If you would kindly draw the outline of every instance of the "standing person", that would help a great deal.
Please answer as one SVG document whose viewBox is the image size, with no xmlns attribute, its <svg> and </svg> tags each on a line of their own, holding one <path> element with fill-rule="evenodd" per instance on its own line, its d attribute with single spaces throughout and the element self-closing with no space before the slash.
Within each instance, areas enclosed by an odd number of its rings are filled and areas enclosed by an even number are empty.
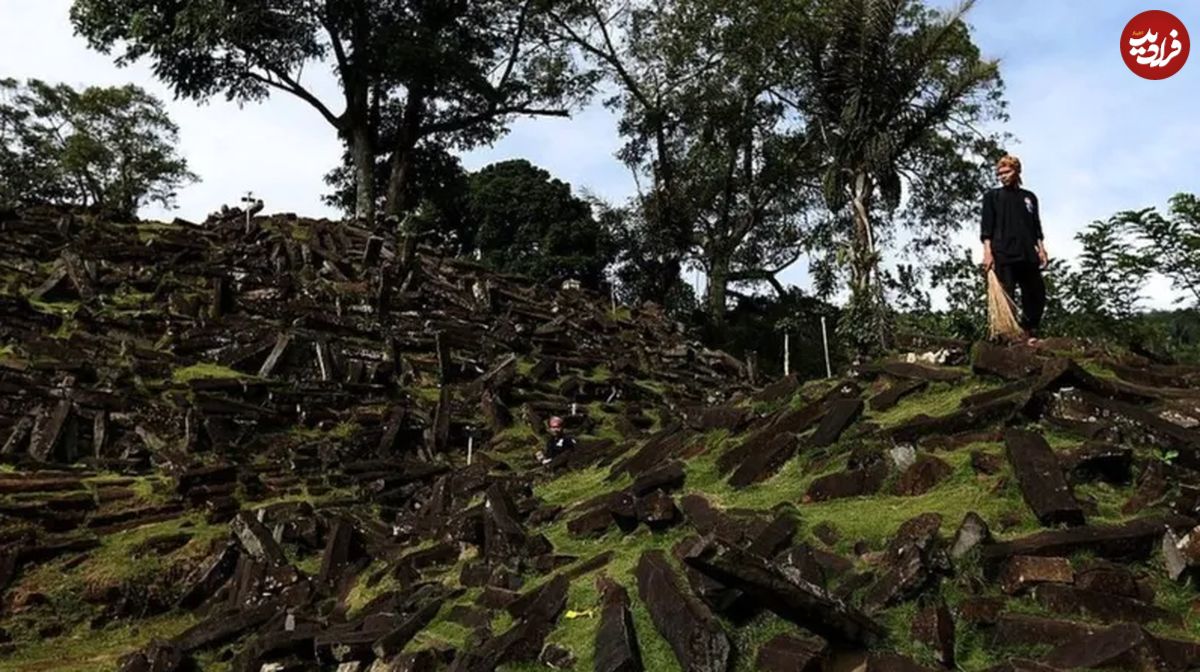
<svg viewBox="0 0 1200 672">
<path fill-rule="evenodd" d="M 554 416 L 549 421 L 548 426 L 550 434 L 544 449 L 538 456 L 540 461 L 544 464 L 549 462 L 558 456 L 573 449 L 575 445 L 575 440 L 564 433 L 563 420 L 560 416 Z"/>
<path fill-rule="evenodd" d="M 986 192 L 983 198 L 981 236 L 983 247 L 983 263 L 985 272 L 993 268 L 1009 297 L 1014 298 L 1019 287 L 1020 293 L 1021 316 L 1020 323 L 1028 344 L 1035 345 L 1046 302 L 1045 287 L 1042 271 L 1048 264 L 1048 257 L 1044 244 L 1038 199 L 1034 193 L 1021 187 L 1021 162 L 1016 156 L 1006 155 L 996 163 L 996 173 L 1001 185 Z"/>
</svg>

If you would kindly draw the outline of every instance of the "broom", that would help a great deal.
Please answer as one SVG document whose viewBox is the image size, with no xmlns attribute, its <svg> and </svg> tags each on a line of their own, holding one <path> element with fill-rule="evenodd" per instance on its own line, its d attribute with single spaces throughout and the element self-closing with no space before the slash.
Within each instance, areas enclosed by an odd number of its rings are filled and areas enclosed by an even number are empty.
<svg viewBox="0 0 1200 672">
<path fill-rule="evenodd" d="M 998 337 L 1009 340 L 1019 340 L 1024 333 L 1016 318 L 1016 304 L 1008 295 L 992 268 L 987 271 L 988 297 L 988 311 L 989 337 L 993 339 Z"/>
</svg>

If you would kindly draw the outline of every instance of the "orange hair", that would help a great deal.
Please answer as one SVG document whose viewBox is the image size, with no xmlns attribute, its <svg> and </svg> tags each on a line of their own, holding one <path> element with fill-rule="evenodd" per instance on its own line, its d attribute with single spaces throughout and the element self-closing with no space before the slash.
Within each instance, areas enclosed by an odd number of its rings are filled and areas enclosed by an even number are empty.
<svg viewBox="0 0 1200 672">
<path fill-rule="evenodd" d="M 1000 158 L 996 163 L 996 168 L 1009 167 L 1017 174 L 1017 184 L 1021 181 L 1020 175 L 1022 171 L 1021 161 L 1016 155 L 1007 154 Z"/>
</svg>

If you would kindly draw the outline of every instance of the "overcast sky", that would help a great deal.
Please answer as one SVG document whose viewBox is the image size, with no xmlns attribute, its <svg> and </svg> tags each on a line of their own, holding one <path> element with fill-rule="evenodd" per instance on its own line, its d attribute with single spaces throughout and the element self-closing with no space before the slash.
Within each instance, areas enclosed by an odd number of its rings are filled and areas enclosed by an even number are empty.
<svg viewBox="0 0 1200 672">
<path fill-rule="evenodd" d="M 1165 81 L 1144 80 L 1125 69 L 1119 50 L 1120 32 L 1132 16 L 1149 8 L 1173 12 L 1195 35 L 1200 35 L 1200 4 L 1192 0 L 1161 0 L 1151 4 L 1126 0 L 980 0 L 968 18 L 984 56 L 1000 59 L 1012 117 L 1006 127 L 1019 141 L 1012 150 L 1023 159 L 1025 185 L 1039 194 L 1048 248 L 1052 255 L 1072 257 L 1079 251 L 1073 235 L 1092 221 L 1122 210 L 1156 205 L 1163 209 L 1173 193 L 1200 190 L 1200 127 L 1195 120 L 1200 101 L 1200 55 L 1193 53 L 1182 71 Z M 71 0 L 0 0 L 0 77 L 37 78 L 76 85 L 137 83 L 167 101 L 170 114 L 180 127 L 180 149 L 202 181 L 181 191 L 176 211 L 147 208 L 142 217 L 200 219 L 223 203 L 235 203 L 248 189 L 265 200 L 267 211 L 288 211 L 310 216 L 338 216 L 319 201 L 326 188 L 321 178 L 340 158 L 340 148 L 331 128 L 306 103 L 281 95 L 263 103 L 238 106 L 219 98 L 202 105 L 173 99 L 170 92 L 152 77 L 146 62 L 118 69 L 109 57 L 89 50 L 83 40 L 74 36 L 67 16 Z M 497 160 L 523 156 L 574 186 L 620 202 L 634 191 L 632 180 L 613 155 L 619 145 L 614 117 L 597 104 L 568 119 L 521 120 L 494 146 L 462 157 L 467 168 L 477 168 Z M 336 84 L 328 74 L 314 67 L 306 80 L 330 101 L 337 102 Z M 1169 282 L 1157 277 L 1150 282 L 1145 306 L 1170 306 Z M 782 274 L 783 281 L 808 288 L 807 266 L 802 260 Z M 970 221 L 959 238 L 975 245 L 975 223 Z"/>
</svg>

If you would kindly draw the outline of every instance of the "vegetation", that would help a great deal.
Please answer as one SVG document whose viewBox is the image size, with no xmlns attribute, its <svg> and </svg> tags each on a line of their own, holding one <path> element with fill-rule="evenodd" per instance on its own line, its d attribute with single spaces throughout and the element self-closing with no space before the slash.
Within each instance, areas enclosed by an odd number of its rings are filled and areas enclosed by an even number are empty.
<svg viewBox="0 0 1200 672">
<path fill-rule="evenodd" d="M 552 178 L 549 173 L 523 160 L 512 160 L 488 166 L 470 175 L 466 207 L 467 220 L 474 229 L 473 243 L 482 261 L 493 268 L 527 275 L 537 280 L 561 282 L 572 278 L 590 289 L 599 289 L 604 279 L 604 271 L 611 261 L 613 244 L 609 235 L 593 217 L 588 203 L 572 194 L 570 185 Z"/>
<path fill-rule="evenodd" d="M 23 85 L 12 79 L 0 79 L 0 171 L 5 177 L 0 183 L 0 205 L 56 204 L 92 208 L 112 217 L 132 217 L 142 205 L 153 202 L 170 207 L 179 188 L 198 179 L 187 169 L 187 161 L 177 153 L 178 128 L 167 115 L 162 102 L 137 86 L 109 87 L 93 86 L 78 90 L 66 84 L 50 84 L 33 78 Z"/>
<path fill-rule="evenodd" d="M 280 91 L 307 103 L 334 129 L 347 148 L 354 174 L 356 215 L 371 220 L 376 206 L 376 164 L 383 161 L 387 167 L 384 206 L 389 215 L 406 211 L 407 186 L 420 153 L 436 147 L 469 147 L 499 137 L 509 119 L 519 115 L 565 115 L 590 80 L 559 47 L 545 39 L 540 4 L 491 0 L 451 3 L 326 0 L 299 4 L 282 0 L 207 0 L 178 4 L 138 0 L 75 0 L 70 11 L 75 30 L 105 54 L 118 48 L 118 64 L 149 59 L 156 75 L 182 97 L 202 100 L 222 92 L 230 100 L 258 100 Z M 325 100 L 302 77 L 306 67 L 323 62 L 331 68 L 341 86 L 338 100 Z"/>
</svg>

